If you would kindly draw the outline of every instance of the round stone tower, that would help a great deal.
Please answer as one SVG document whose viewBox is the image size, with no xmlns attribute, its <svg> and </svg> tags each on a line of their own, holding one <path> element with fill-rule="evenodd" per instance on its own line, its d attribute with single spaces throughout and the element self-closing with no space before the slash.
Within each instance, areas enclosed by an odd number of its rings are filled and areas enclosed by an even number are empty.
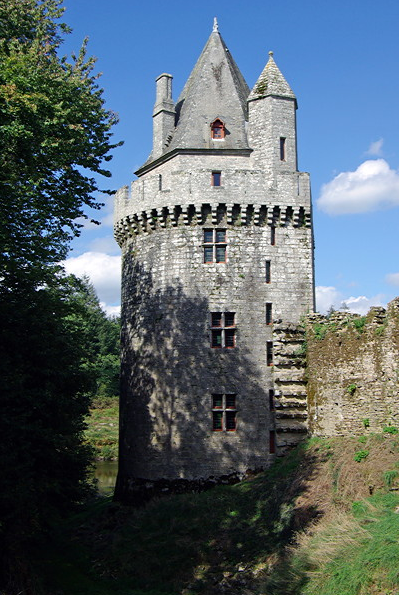
<svg viewBox="0 0 399 595">
<path fill-rule="evenodd" d="M 251 92 L 215 25 L 213 31 L 176 104 L 172 99 L 172 76 L 166 73 L 158 77 L 153 119 L 154 125 L 153 151 L 147 161 L 136 173 L 139 178 L 116 194 L 115 235 L 123 253 L 122 308 L 122 371 L 120 445 L 120 464 L 116 498 L 127 501 L 141 485 L 182 488 L 224 477 L 225 481 L 268 466 L 274 457 L 306 431 L 306 396 L 301 385 L 293 350 L 286 357 L 280 329 L 296 325 L 304 314 L 314 309 L 313 252 L 309 174 L 297 172 L 295 111 L 297 99 L 275 63 L 272 55 Z"/>
</svg>

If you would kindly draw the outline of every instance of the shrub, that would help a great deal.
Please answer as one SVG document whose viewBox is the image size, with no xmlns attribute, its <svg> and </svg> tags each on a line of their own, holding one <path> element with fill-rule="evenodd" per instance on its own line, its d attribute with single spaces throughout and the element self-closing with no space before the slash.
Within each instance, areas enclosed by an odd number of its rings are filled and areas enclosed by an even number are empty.
<svg viewBox="0 0 399 595">
<path fill-rule="evenodd" d="M 354 459 L 356 462 L 360 462 L 364 459 L 368 457 L 369 453 L 369 451 L 367 450 L 360 450 L 356 452 L 354 456 Z"/>
</svg>

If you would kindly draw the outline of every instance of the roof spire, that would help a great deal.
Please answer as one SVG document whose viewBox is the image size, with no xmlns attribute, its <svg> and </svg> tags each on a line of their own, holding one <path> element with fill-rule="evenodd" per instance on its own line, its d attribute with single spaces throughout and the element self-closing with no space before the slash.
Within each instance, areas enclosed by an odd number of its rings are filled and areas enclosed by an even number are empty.
<svg viewBox="0 0 399 595">
<path fill-rule="evenodd" d="M 213 30 L 213 32 L 217 32 L 219 31 L 218 26 L 217 17 L 214 17 Z"/>
<path fill-rule="evenodd" d="M 271 49 L 268 53 L 270 57 L 273 57 L 274 53 Z"/>
</svg>

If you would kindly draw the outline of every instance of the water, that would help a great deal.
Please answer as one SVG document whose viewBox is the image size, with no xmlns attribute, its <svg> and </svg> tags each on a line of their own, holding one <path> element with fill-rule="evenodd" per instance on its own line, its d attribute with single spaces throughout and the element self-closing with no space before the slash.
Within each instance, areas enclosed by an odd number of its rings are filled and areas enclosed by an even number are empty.
<svg viewBox="0 0 399 595">
<path fill-rule="evenodd" d="M 98 482 L 98 490 L 101 495 L 112 495 L 115 486 L 117 474 L 118 466 L 118 461 L 97 461 L 95 466 L 95 470 L 94 475 Z"/>
</svg>

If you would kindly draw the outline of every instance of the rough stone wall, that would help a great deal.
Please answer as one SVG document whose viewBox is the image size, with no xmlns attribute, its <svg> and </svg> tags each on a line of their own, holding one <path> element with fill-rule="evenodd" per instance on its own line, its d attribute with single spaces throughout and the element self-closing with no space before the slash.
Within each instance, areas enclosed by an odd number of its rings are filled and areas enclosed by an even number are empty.
<svg viewBox="0 0 399 595">
<path fill-rule="evenodd" d="M 276 429 L 279 449 L 279 423 L 275 426 L 275 418 L 281 417 L 281 411 L 270 411 L 269 389 L 274 389 L 274 366 L 267 363 L 266 344 L 274 340 L 274 324 L 266 324 L 266 303 L 272 304 L 273 319 L 298 320 L 312 305 L 312 273 L 309 256 L 310 246 L 310 228 L 294 227 L 291 223 L 277 229 L 275 245 L 271 245 L 271 229 L 268 225 L 256 226 L 252 223 L 229 225 L 221 209 L 215 222 L 210 211 L 201 225 L 178 220 L 175 226 L 168 225 L 137 234 L 126 242 L 124 253 L 122 309 L 123 381 L 122 392 L 130 397 L 123 400 L 121 414 L 121 438 L 124 452 L 133 453 L 131 458 L 124 456 L 125 475 L 151 479 L 200 478 L 267 467 L 273 457 L 269 451 L 269 431 Z M 237 394 L 237 432 L 213 432 L 211 426 L 211 394 Z M 236 347 L 232 349 L 211 349 L 210 344 L 210 312 L 227 312 L 236 313 Z M 227 263 L 203 264 L 203 228 L 225 228 L 227 235 Z M 271 280 L 266 283 L 265 258 L 271 261 Z M 281 446 L 288 444 L 286 435 Z"/>
<path fill-rule="evenodd" d="M 325 436 L 344 435 L 359 435 L 368 432 L 380 432 L 385 425 L 399 425 L 399 298 L 395 298 L 386 309 L 373 307 L 365 318 L 340 312 L 332 314 L 328 319 L 320 315 L 308 316 L 307 331 L 307 357 L 309 428 L 312 434 Z"/>
</svg>

